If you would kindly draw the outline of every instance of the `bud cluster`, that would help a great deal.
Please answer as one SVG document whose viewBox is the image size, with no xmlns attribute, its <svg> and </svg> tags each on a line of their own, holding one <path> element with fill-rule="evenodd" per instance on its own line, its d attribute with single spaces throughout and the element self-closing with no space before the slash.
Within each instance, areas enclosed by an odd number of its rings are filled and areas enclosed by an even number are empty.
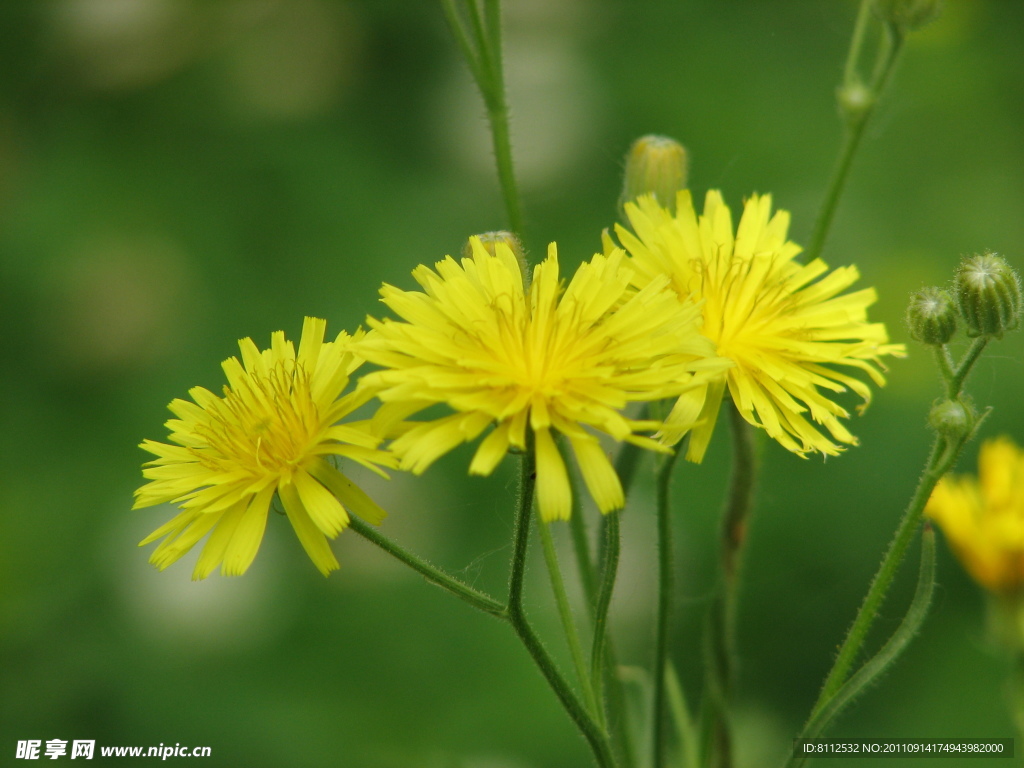
<svg viewBox="0 0 1024 768">
<path fill-rule="evenodd" d="M 1022 308 L 1022 291 L 1020 276 L 1003 258 L 993 253 L 987 252 L 965 258 L 957 269 L 951 291 L 935 287 L 925 288 L 912 294 L 907 311 L 907 322 L 912 338 L 927 345 L 941 346 L 949 342 L 955 334 L 959 319 L 963 321 L 968 337 L 1002 338 L 1003 333 L 1018 327 Z"/>
</svg>

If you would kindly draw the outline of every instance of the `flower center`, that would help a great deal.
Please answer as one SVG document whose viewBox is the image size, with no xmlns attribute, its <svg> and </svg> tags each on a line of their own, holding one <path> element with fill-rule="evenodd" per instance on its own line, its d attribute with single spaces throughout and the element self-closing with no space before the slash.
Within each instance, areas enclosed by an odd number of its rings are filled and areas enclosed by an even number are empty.
<svg viewBox="0 0 1024 768">
<path fill-rule="evenodd" d="M 320 430 L 319 415 L 310 391 L 310 375 L 293 360 L 281 360 L 274 364 L 265 376 L 251 371 L 236 388 L 224 387 L 224 396 L 217 404 L 217 408 L 208 410 L 211 420 L 200 433 L 208 442 L 209 450 L 200 450 L 200 460 L 212 468 L 223 471 L 243 471 L 255 477 L 289 474 L 301 462 L 309 456 L 309 448 L 316 440 Z"/>
</svg>

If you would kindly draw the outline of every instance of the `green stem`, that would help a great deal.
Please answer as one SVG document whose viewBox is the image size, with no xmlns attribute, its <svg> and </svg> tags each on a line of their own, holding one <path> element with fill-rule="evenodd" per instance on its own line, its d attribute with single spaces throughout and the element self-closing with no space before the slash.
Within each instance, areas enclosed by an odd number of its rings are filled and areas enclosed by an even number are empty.
<svg viewBox="0 0 1024 768">
<path fill-rule="evenodd" d="M 560 672 L 526 618 L 523 602 L 523 587 L 533 502 L 533 494 L 536 476 L 535 451 L 531 441 L 522 459 L 514 536 L 514 547 L 511 565 L 507 613 L 514 630 L 562 704 L 588 742 L 600 768 L 614 768 L 615 762 L 606 733 L 592 718 Z"/>
<path fill-rule="evenodd" d="M 907 648 L 922 626 L 930 606 L 935 586 L 935 535 L 931 527 L 926 525 L 922 538 L 921 560 L 917 587 L 911 605 L 897 630 L 879 652 L 859 669 L 837 692 L 816 715 L 812 717 L 798 737 L 798 741 L 817 738 L 838 714 L 857 696 L 868 688 L 880 675 L 884 673 Z M 792 754 L 785 768 L 799 768 L 805 764 L 807 757 L 801 754 Z"/>
<path fill-rule="evenodd" d="M 807 251 L 807 262 L 820 257 L 836 212 L 838 203 L 847 180 L 853 159 L 859 147 L 867 125 L 879 98 L 893 71 L 902 49 L 902 36 L 891 30 L 892 38 L 887 38 L 884 57 L 878 65 L 870 87 L 863 97 L 866 101 L 855 109 L 844 112 L 846 127 L 844 142 L 832 174 L 822 206 L 819 212 Z M 856 64 L 851 65 L 851 57 L 857 57 L 864 34 L 855 29 L 854 40 L 847 62 L 847 69 L 852 71 Z M 848 88 L 859 82 L 855 75 L 848 75 L 843 87 Z M 863 0 L 858 19 L 858 27 L 861 23 L 861 15 L 871 0 Z"/>
<path fill-rule="evenodd" d="M 869 589 L 826 680 L 812 711 L 811 720 L 815 718 L 843 685 L 870 629 L 907 550 L 919 526 L 925 506 L 936 484 L 952 463 L 957 452 L 948 450 L 945 438 L 939 437 L 935 441 L 924 472 Z"/>
<path fill-rule="evenodd" d="M 652 765 L 656 768 L 663 768 L 666 764 L 666 751 L 665 738 L 666 682 L 670 620 L 674 583 L 674 568 L 672 542 L 670 493 L 672 474 L 678 451 L 663 457 L 658 473 L 656 490 L 657 496 L 659 579 L 658 605 L 655 658 L 653 672 L 652 737 Z"/>
<path fill-rule="evenodd" d="M 382 535 L 374 527 L 355 516 L 351 516 L 349 527 L 358 534 L 422 575 L 430 582 L 445 589 L 466 602 L 475 608 L 500 618 L 507 618 L 506 609 L 503 604 L 486 594 L 469 586 L 437 567 L 432 565 L 420 557 L 409 552 Z"/>
<path fill-rule="evenodd" d="M 857 67 L 867 28 L 868 22 L 871 16 L 871 10 L 872 0 L 861 0 L 848 54 L 844 67 L 844 84 L 848 85 L 857 81 Z"/>
<path fill-rule="evenodd" d="M 735 648 L 738 584 L 746 532 L 754 500 L 754 489 L 757 471 L 753 428 L 748 424 L 733 403 L 728 406 L 732 441 L 732 467 L 728 494 L 723 517 L 721 535 L 721 555 L 723 579 L 722 591 L 713 608 L 711 627 L 712 652 L 715 663 L 717 703 L 713 739 L 716 766 L 727 768 L 732 765 L 732 747 L 728 714 L 736 673 L 736 657 Z"/>
<path fill-rule="evenodd" d="M 608 723 L 614 730 L 620 749 L 620 757 L 624 768 L 632 768 L 634 764 L 632 740 L 627 719 L 626 700 L 622 682 L 618 674 L 618 668 L 613 641 L 609 635 L 604 642 L 604 658 L 607 689 Z M 594 618 L 598 595 L 598 585 L 594 570 L 585 522 L 579 502 L 579 493 L 574 481 L 573 495 L 574 504 L 570 525 L 578 570 L 590 616 Z M 607 539 L 607 529 L 605 525 L 604 532 Z M 602 517 L 602 526 L 606 521 Z"/>
<path fill-rule="evenodd" d="M 591 658 L 591 677 L 596 699 L 600 704 L 603 700 L 603 681 L 606 670 L 604 653 L 607 641 L 607 617 L 616 579 L 620 549 L 620 537 L 619 512 L 610 512 L 606 518 L 607 544 L 605 550 L 607 554 L 602 575 L 599 593 L 595 608 L 593 640 Z M 606 722 L 603 707 L 598 712 L 598 718 L 602 725 Z"/>
<path fill-rule="evenodd" d="M 937 365 L 943 378 L 947 385 L 947 390 L 950 387 L 955 375 L 953 362 L 947 345 L 944 344 L 932 347 Z"/>
<path fill-rule="evenodd" d="M 544 554 L 554 596 L 570 652 L 588 709 L 600 719 L 602 714 L 588 672 L 582 648 L 562 576 L 549 524 L 541 521 L 539 528 Z"/>
<path fill-rule="evenodd" d="M 947 393 L 949 399 L 957 399 L 968 374 L 980 356 L 989 341 L 989 337 L 977 337 L 972 343 L 950 378 L 946 377 L 948 386 Z"/>
<path fill-rule="evenodd" d="M 484 101 L 488 117 L 499 180 L 511 230 L 521 235 L 523 231 L 522 211 L 513 166 L 508 108 L 504 80 L 500 4 L 499 0 L 485 0 L 482 14 L 476 0 L 466 0 L 470 23 L 468 32 L 459 15 L 454 0 L 441 0 L 447 21 Z"/>
</svg>

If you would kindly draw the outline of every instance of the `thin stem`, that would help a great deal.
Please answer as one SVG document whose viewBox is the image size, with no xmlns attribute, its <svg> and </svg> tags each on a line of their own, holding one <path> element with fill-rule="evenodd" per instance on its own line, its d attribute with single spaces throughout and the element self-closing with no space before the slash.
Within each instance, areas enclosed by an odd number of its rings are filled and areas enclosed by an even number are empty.
<svg viewBox="0 0 1024 768">
<path fill-rule="evenodd" d="M 731 734 L 728 720 L 729 706 L 736 674 L 736 657 L 735 648 L 737 599 L 740 567 L 747 528 L 754 501 L 754 489 L 757 471 L 753 428 L 748 424 L 734 404 L 728 404 L 732 442 L 732 467 L 721 532 L 721 553 L 723 580 L 722 592 L 712 609 L 711 638 L 716 677 L 715 690 L 720 699 L 717 703 L 713 741 L 717 767 L 728 768 L 732 762 Z"/>
<path fill-rule="evenodd" d="M 853 33 L 850 47 L 844 67 L 844 84 L 848 85 L 857 81 L 856 70 L 864 40 L 867 25 L 871 15 L 871 8 L 872 0 L 861 0 Z"/>
<path fill-rule="evenodd" d="M 599 706 L 603 699 L 603 680 L 606 669 L 604 653 L 607 641 L 607 618 L 616 579 L 620 549 L 620 535 L 619 512 L 612 512 L 607 515 L 607 527 L 606 560 L 602 574 L 600 589 L 595 607 L 593 640 L 591 658 L 591 674 L 592 684 Z M 604 725 L 605 715 L 602 707 L 598 712 L 598 720 Z"/>
<path fill-rule="evenodd" d="M 944 344 L 932 347 L 937 365 L 944 381 L 947 385 L 947 389 L 952 383 L 955 377 L 953 362 L 947 345 Z"/>
<path fill-rule="evenodd" d="M 539 528 L 544 554 L 553 592 L 567 642 L 588 709 L 600 719 L 601 711 L 589 675 L 582 648 L 562 576 L 549 524 L 541 521 Z"/>
<path fill-rule="evenodd" d="M 511 565 L 508 604 L 508 618 L 514 630 L 562 704 L 589 743 L 598 765 L 602 768 L 614 768 L 615 762 L 606 734 L 592 718 L 564 678 L 532 628 L 526 617 L 523 605 L 523 584 L 533 503 L 533 494 L 536 476 L 535 451 L 531 440 L 522 459 L 514 536 L 514 547 Z"/>
<path fill-rule="evenodd" d="M 486 594 L 460 581 L 446 572 L 396 544 L 377 531 L 374 527 L 355 516 L 351 516 L 349 527 L 358 534 L 422 575 L 430 582 L 445 589 L 466 602 L 475 608 L 500 618 L 507 618 L 506 608 L 503 604 Z"/>
<path fill-rule="evenodd" d="M 832 174 L 823 203 L 818 215 L 807 252 L 807 261 L 811 262 L 820 256 L 834 218 L 839 200 L 847 180 L 852 162 L 878 100 L 893 71 L 902 49 L 902 36 L 894 31 L 886 44 L 886 54 L 879 64 L 868 93 L 862 95 L 864 102 L 855 109 L 848 109 L 844 114 L 846 118 L 846 129 L 844 142 Z M 848 78 L 843 88 L 848 88 L 857 80 L 854 74 L 853 79 Z M 862 0 L 862 12 L 868 1 Z"/>
<path fill-rule="evenodd" d="M 620 750 L 620 757 L 624 768 L 632 768 L 634 761 L 632 740 L 627 719 L 626 700 L 622 682 L 618 674 L 618 668 L 613 641 L 606 631 L 603 653 L 607 688 L 608 723 L 614 731 Z M 579 494 L 574 482 L 573 494 L 574 504 L 570 525 L 578 570 L 590 616 L 594 617 L 598 594 L 598 589 L 585 522 L 579 502 Z M 602 517 L 603 531 L 607 540 L 606 518 Z"/>
<path fill-rule="evenodd" d="M 922 537 L 921 560 L 918 581 L 913 600 L 897 630 L 877 654 L 860 668 L 837 692 L 817 714 L 811 718 L 796 740 L 816 739 L 838 714 L 857 696 L 865 690 L 897 660 L 919 631 L 927 615 L 934 591 L 935 581 L 935 533 L 927 524 Z M 786 764 L 786 768 L 800 768 L 808 760 L 804 754 L 793 753 Z"/>
<path fill-rule="evenodd" d="M 665 682 L 667 670 L 670 617 L 674 585 L 670 492 L 672 474 L 678 452 L 663 457 L 658 473 L 656 490 L 657 496 L 659 578 L 658 607 L 655 658 L 653 672 L 652 739 L 652 765 L 656 768 L 664 768 L 666 761 L 665 728 L 666 700 Z"/>
<path fill-rule="evenodd" d="M 514 171 L 511 145 L 509 117 L 504 80 L 500 4 L 499 0 L 485 0 L 483 16 L 475 0 L 466 0 L 470 29 L 468 33 L 457 11 L 454 0 L 441 0 L 448 23 L 484 101 L 488 117 L 499 180 L 511 230 L 521 235 L 523 231 L 522 211 Z"/>
<path fill-rule="evenodd" d="M 951 462 L 947 457 L 952 451 L 947 450 L 946 438 L 939 437 L 935 441 L 924 472 L 861 606 L 823 686 L 822 690 L 812 712 L 811 718 L 816 717 L 844 683 L 870 629 L 907 550 L 919 526 L 926 503 L 939 480 L 948 469 Z"/>
<path fill-rule="evenodd" d="M 947 394 L 950 399 L 957 399 L 968 374 L 989 342 L 989 337 L 978 337 L 972 343 L 953 373 L 952 378 L 947 378 L 948 386 Z"/>
<path fill-rule="evenodd" d="M 588 609 L 592 612 L 597 597 L 597 584 L 586 526 L 579 501 L 579 493 L 575 483 L 573 489 L 573 508 L 570 520 L 570 528 L 577 568 Z"/>
</svg>

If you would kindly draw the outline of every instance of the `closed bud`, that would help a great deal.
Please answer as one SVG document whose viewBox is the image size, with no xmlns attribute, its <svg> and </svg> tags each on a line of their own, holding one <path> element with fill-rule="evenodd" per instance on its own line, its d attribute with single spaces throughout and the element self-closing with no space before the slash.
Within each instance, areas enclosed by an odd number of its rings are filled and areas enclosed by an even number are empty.
<svg viewBox="0 0 1024 768">
<path fill-rule="evenodd" d="M 929 415 L 929 425 L 938 433 L 948 438 L 962 438 L 969 434 L 975 423 L 975 416 L 974 409 L 967 403 L 947 399 L 940 401 L 934 405 Z"/>
<path fill-rule="evenodd" d="M 636 140 L 629 149 L 625 159 L 624 182 L 619 204 L 620 208 L 642 195 L 653 194 L 660 204 L 674 213 L 677 193 L 686 188 L 688 177 L 688 156 L 684 146 L 671 138 L 648 134 Z"/>
<path fill-rule="evenodd" d="M 943 4 L 942 0 L 874 0 L 874 12 L 881 20 L 892 25 L 903 33 L 920 29 L 933 21 L 940 15 Z"/>
<path fill-rule="evenodd" d="M 861 82 L 854 80 L 839 87 L 837 91 L 837 102 L 842 116 L 852 122 L 865 117 L 870 111 L 875 101 L 875 97 L 871 90 Z"/>
<path fill-rule="evenodd" d="M 927 287 L 911 295 L 906 317 L 908 327 L 912 338 L 924 344 L 939 346 L 948 343 L 955 333 L 957 324 L 957 311 L 951 296 L 946 290 L 934 287 Z"/>
<path fill-rule="evenodd" d="M 519 265 L 521 273 L 525 276 L 529 274 L 524 248 L 519 239 L 511 232 L 502 230 L 486 232 L 474 236 L 491 256 L 498 256 L 497 247 L 500 243 L 507 246 L 515 257 Z M 463 255 L 468 258 L 472 255 L 472 237 L 466 243 L 463 249 Z"/>
<path fill-rule="evenodd" d="M 1021 283 L 1018 274 L 1003 258 L 992 252 L 966 258 L 961 264 L 954 279 L 954 287 L 958 308 L 971 337 L 985 336 L 1001 338 L 1004 332 L 1015 329 L 1019 324 L 1021 309 Z"/>
</svg>

